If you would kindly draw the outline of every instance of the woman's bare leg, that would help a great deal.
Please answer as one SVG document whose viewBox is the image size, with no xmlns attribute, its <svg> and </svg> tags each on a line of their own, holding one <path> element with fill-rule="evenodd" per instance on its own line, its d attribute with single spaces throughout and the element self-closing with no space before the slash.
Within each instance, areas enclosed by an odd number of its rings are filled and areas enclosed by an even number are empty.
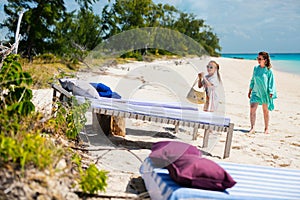
<svg viewBox="0 0 300 200">
<path fill-rule="evenodd" d="M 264 117 L 265 128 L 265 132 L 263 133 L 268 134 L 269 132 L 269 128 L 268 130 L 269 124 L 269 114 L 268 105 L 266 104 L 264 104 L 262 105 Z"/>
<path fill-rule="evenodd" d="M 255 126 L 256 116 L 256 112 L 258 105 L 258 103 L 251 103 L 250 106 L 250 119 L 251 127 L 249 133 L 254 133 L 255 131 Z"/>
</svg>

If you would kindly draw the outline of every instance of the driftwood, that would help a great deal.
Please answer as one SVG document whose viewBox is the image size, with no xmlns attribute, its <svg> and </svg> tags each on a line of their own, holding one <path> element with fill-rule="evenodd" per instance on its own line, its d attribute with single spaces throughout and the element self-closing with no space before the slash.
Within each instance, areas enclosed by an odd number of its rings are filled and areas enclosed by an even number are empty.
<svg viewBox="0 0 300 200">
<path fill-rule="evenodd" d="M 24 12 L 25 11 L 21 11 L 19 15 L 18 21 L 17 28 L 15 36 L 15 50 L 14 48 L 15 52 L 13 53 L 17 54 L 18 50 L 18 46 L 20 38 L 20 33 L 19 35 L 21 22 Z"/>
<path fill-rule="evenodd" d="M 0 44 L 0 69 L 2 68 L 3 62 L 7 56 L 13 52 L 13 53 L 17 54 L 19 41 L 20 41 L 20 33 L 19 35 L 21 22 L 24 12 L 23 10 L 19 15 L 17 27 L 15 37 L 15 43 L 11 45 L 10 43 L 9 46 L 9 47 L 2 44 Z"/>
<path fill-rule="evenodd" d="M 0 65 L 0 70 L 2 67 L 3 62 L 7 56 L 13 52 L 16 46 L 15 42 L 12 46 L 10 43 L 10 47 L 5 46 L 1 44 L 0 45 L 0 58 L 1 56 Z"/>
</svg>

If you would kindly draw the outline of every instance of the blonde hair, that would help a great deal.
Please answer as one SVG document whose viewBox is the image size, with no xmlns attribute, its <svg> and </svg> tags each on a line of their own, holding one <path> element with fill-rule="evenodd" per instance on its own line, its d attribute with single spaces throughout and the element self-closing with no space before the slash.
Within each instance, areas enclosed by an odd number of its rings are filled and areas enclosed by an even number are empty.
<svg viewBox="0 0 300 200">
<path fill-rule="evenodd" d="M 216 61 L 212 60 L 208 63 L 214 63 L 216 65 L 217 69 L 217 74 L 219 82 L 222 83 L 221 77 L 219 71 L 220 67 L 218 63 Z"/>
</svg>

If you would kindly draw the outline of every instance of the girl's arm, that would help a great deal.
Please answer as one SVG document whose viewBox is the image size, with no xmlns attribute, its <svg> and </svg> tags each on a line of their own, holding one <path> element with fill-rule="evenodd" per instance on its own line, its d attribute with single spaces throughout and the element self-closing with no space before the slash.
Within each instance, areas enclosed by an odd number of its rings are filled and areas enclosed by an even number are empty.
<svg viewBox="0 0 300 200">
<path fill-rule="evenodd" d="M 198 76 L 198 80 L 199 78 L 198 83 L 198 87 L 201 88 L 203 86 L 202 81 L 203 73 L 199 73 Z"/>
<path fill-rule="evenodd" d="M 209 81 L 208 80 L 204 75 L 203 80 L 204 82 L 207 87 L 213 86 L 213 84 Z"/>
</svg>

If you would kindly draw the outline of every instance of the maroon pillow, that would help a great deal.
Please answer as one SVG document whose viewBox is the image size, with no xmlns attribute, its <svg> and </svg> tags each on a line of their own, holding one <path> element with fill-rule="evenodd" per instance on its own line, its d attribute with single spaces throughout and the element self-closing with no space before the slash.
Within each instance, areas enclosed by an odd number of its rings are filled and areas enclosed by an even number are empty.
<svg viewBox="0 0 300 200">
<path fill-rule="evenodd" d="M 180 185 L 187 187 L 197 188 L 202 189 L 222 191 L 228 188 L 233 187 L 236 183 L 230 175 L 219 165 L 213 161 L 205 158 L 199 158 L 198 156 L 190 155 L 183 155 L 173 163 L 168 166 L 167 167 L 171 178 Z"/>
<path fill-rule="evenodd" d="M 175 161 L 183 155 L 188 155 L 190 154 L 199 157 L 203 156 L 202 155 L 201 151 L 194 146 L 183 142 L 175 141 L 160 141 L 162 142 L 157 142 L 152 145 L 152 151 L 149 156 L 151 159 L 154 166 L 162 168 L 167 166 Z"/>
</svg>

